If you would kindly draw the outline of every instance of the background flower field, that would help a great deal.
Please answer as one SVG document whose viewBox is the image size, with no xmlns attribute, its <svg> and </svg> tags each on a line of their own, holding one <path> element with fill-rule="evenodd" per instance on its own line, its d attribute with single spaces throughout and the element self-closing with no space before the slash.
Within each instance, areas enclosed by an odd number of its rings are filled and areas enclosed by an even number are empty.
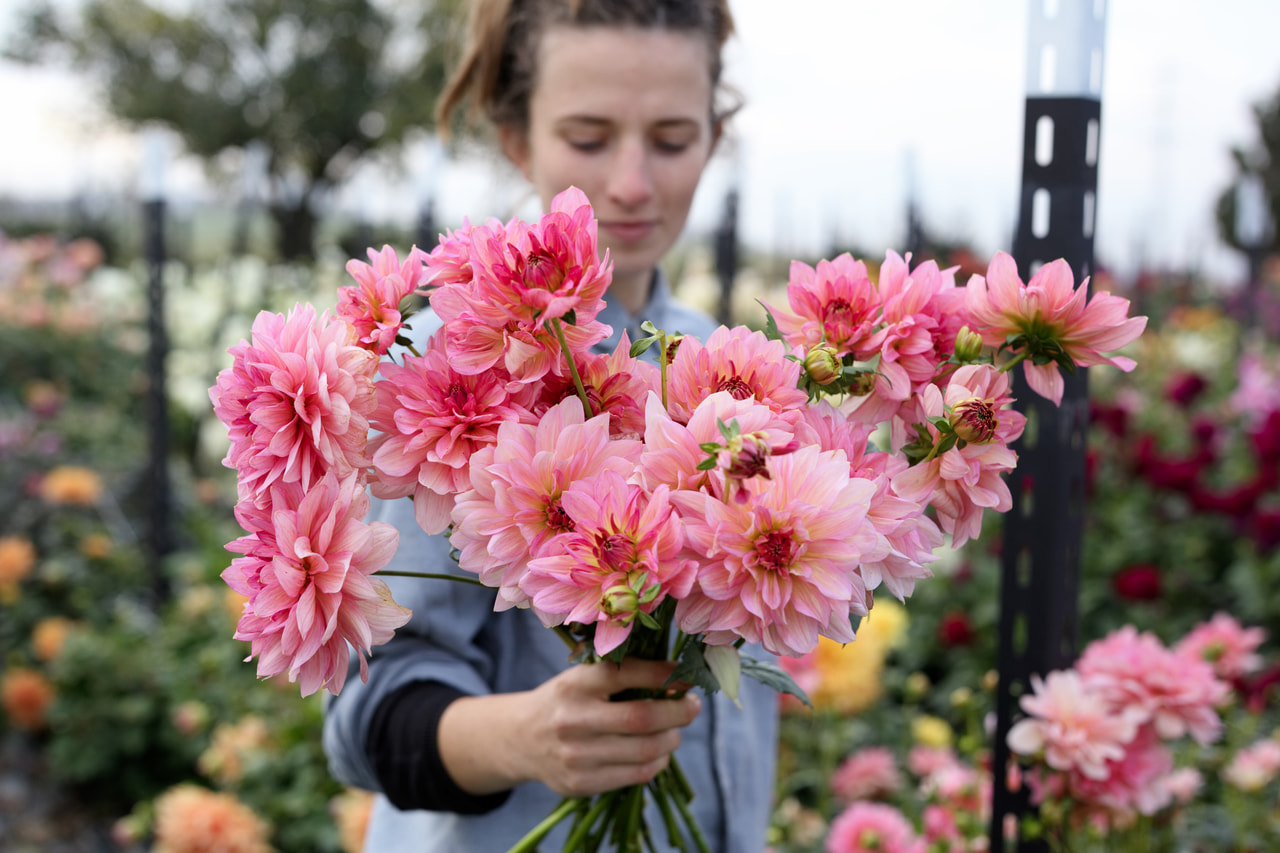
<svg viewBox="0 0 1280 853">
<path fill-rule="evenodd" d="M 368 797 L 339 788 L 328 776 L 320 749 L 320 698 L 300 699 L 293 685 L 258 684 L 244 644 L 230 640 L 242 604 L 218 577 L 231 558 L 222 546 L 236 535 L 233 474 L 220 466 L 226 438 L 211 416 L 207 389 L 259 309 L 281 310 L 296 301 L 332 304 L 345 257 L 324 258 L 313 268 L 274 266 L 252 259 L 167 266 L 175 550 L 157 562 L 147 552 L 146 322 L 142 264 L 69 237 L 0 237 L 0 833 L 19 851 L 74 849 L 87 837 L 101 849 L 187 850 L 183 833 L 212 820 L 234 850 L 353 851 Z M 1080 646 L 1130 624 L 1171 644 L 1218 612 L 1268 630 L 1257 668 L 1234 681 L 1222 739 L 1207 747 L 1182 743 L 1178 758 L 1201 771 L 1204 783 L 1188 804 L 1163 811 L 1136 827 L 1148 841 L 1178 836 L 1181 850 L 1265 850 L 1280 839 L 1276 770 L 1263 759 L 1251 776 L 1227 770 L 1242 749 L 1272 738 L 1280 722 L 1274 684 L 1280 677 L 1275 618 L 1280 602 L 1280 352 L 1264 311 L 1247 330 L 1220 301 L 1166 280 L 1135 293 L 1152 324 L 1132 352 L 1138 371 L 1091 371 L 1094 418 L 1089 449 L 1089 502 L 1080 603 Z M 794 674 L 816 700 L 814 710 L 787 701 L 773 842 L 776 853 L 861 849 L 864 828 L 890 833 L 894 818 L 867 809 L 842 819 L 856 802 L 890 804 L 914 838 L 931 832 L 936 850 L 982 849 L 999 583 L 999 517 L 989 516 L 987 536 L 942 560 L 903 608 L 880 601 L 852 645 L 825 645 Z"/>
</svg>

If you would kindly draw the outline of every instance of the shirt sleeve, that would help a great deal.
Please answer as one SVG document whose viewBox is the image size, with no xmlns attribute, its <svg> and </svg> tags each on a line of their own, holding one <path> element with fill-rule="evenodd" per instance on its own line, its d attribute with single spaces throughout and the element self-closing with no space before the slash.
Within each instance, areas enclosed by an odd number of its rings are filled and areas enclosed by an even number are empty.
<svg viewBox="0 0 1280 853">
<path fill-rule="evenodd" d="M 460 788 L 446 770 L 439 749 L 439 722 L 444 711 L 452 702 L 466 694 L 450 686 L 436 682 L 412 682 L 393 691 L 380 702 L 372 717 L 365 744 L 381 789 L 389 801 L 400 810 L 421 809 L 471 815 L 485 814 L 499 808 L 510 796 L 510 790 L 487 795 L 473 795 Z"/>
</svg>

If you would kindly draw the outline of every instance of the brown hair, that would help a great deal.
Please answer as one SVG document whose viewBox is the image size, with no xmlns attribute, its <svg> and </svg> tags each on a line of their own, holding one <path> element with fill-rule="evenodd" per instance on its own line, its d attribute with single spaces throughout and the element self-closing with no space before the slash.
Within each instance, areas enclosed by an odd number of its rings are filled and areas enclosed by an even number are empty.
<svg viewBox="0 0 1280 853">
<path fill-rule="evenodd" d="M 528 127 L 530 99 L 536 82 L 538 52 L 542 33 L 552 25 L 597 26 L 653 28 L 704 34 L 710 47 L 711 63 L 709 70 L 713 91 L 721 94 L 722 48 L 734 29 L 727 0 L 472 0 L 464 54 L 436 105 L 437 125 L 446 137 L 454 111 L 469 99 L 467 118 L 473 120 L 481 111 L 496 126 Z M 717 109 L 713 104 L 713 121 L 722 121 L 733 109 Z"/>
</svg>

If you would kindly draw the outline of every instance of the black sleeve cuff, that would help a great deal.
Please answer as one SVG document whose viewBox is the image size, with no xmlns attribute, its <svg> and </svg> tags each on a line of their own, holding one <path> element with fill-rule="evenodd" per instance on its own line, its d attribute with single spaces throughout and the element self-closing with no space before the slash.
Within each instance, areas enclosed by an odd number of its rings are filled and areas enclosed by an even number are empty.
<svg viewBox="0 0 1280 853">
<path fill-rule="evenodd" d="M 446 707 L 466 693 L 438 682 L 412 682 L 385 696 L 375 711 L 366 739 L 366 747 L 384 794 L 391 803 L 401 810 L 429 810 L 471 815 L 485 814 L 503 805 L 510 795 L 510 791 L 478 796 L 462 790 L 447 772 L 441 759 L 438 743 L 439 721 Z"/>
</svg>

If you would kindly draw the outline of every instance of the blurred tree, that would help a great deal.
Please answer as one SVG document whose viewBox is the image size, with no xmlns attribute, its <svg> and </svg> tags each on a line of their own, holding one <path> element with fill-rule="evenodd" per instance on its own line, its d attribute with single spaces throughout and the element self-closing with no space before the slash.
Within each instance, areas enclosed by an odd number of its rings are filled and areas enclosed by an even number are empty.
<svg viewBox="0 0 1280 853">
<path fill-rule="evenodd" d="M 1221 239 L 1228 245 L 1252 255 L 1280 252 L 1280 230 L 1275 227 L 1280 221 L 1280 87 L 1269 99 L 1255 104 L 1252 109 L 1258 136 L 1248 147 L 1235 146 L 1231 151 L 1236 173 L 1231 182 L 1219 196 L 1216 207 L 1216 216 Z"/>
<path fill-rule="evenodd" d="M 265 194 L 278 230 L 278 248 L 285 259 L 311 256 L 316 209 L 370 151 L 396 148 L 412 130 L 432 128 L 434 103 L 461 32 L 460 0 L 237 0 L 178 4 L 140 0 L 87 0 L 75 5 L 34 0 L 19 17 L 19 32 L 3 50 L 9 58 L 29 63 L 56 63 L 89 73 L 110 113 L 132 126 L 157 121 L 177 132 L 190 152 L 206 160 L 215 172 L 244 161 L 248 146 L 259 145 L 266 151 L 268 186 Z"/>
</svg>

